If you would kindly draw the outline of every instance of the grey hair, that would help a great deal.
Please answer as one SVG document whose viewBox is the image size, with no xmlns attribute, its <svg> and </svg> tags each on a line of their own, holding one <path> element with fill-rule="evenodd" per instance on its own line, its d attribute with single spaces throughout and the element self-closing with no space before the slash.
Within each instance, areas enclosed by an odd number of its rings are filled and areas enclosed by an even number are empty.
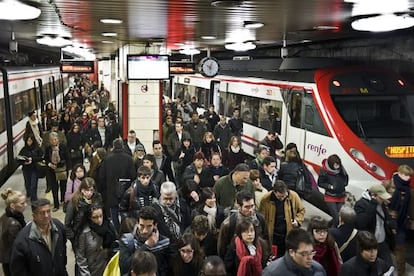
<svg viewBox="0 0 414 276">
<path fill-rule="evenodd" d="M 166 194 L 177 193 L 176 187 L 175 183 L 174 183 L 170 181 L 165 181 L 167 182 L 163 182 L 160 188 L 160 193 L 162 194 Z"/>
<path fill-rule="evenodd" d="M 58 138 L 58 133 L 56 132 L 50 132 L 49 135 L 49 139 L 52 138 Z"/>
<path fill-rule="evenodd" d="M 350 206 L 348 205 L 343 205 L 340 209 L 338 214 L 342 221 L 346 224 L 352 224 L 355 222 L 356 214 L 355 210 Z"/>
</svg>

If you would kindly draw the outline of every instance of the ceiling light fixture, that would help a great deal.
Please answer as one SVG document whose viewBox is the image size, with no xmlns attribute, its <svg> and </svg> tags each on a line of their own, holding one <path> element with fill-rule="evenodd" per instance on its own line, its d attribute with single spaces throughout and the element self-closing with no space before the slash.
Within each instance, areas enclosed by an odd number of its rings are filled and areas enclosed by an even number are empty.
<svg viewBox="0 0 414 276">
<path fill-rule="evenodd" d="M 264 26 L 264 23 L 255 21 L 244 21 L 244 27 L 248 29 L 256 29 L 260 28 Z"/>
<path fill-rule="evenodd" d="M 182 49 L 178 52 L 181 54 L 189 55 L 193 55 L 200 54 L 200 51 L 198 49 L 192 48 L 186 48 Z"/>
<path fill-rule="evenodd" d="M 105 44 L 112 44 L 115 42 L 111 41 L 103 40 L 102 43 Z"/>
<path fill-rule="evenodd" d="M 73 44 L 72 43 L 72 42 L 69 38 L 65 37 L 58 36 L 51 34 L 44 34 L 44 35 L 36 39 L 36 42 L 39 44 L 46 45 L 52 47 L 62 47 Z"/>
<path fill-rule="evenodd" d="M 352 29 L 360 31 L 381 32 L 394 31 L 392 30 L 405 29 L 414 26 L 414 18 L 406 14 L 401 15 L 389 14 L 380 15 L 366 18 L 361 18 L 356 20 L 351 23 Z"/>
<path fill-rule="evenodd" d="M 109 37 L 114 37 L 118 35 L 117 33 L 113 32 L 106 32 L 102 33 L 102 36 Z"/>
<path fill-rule="evenodd" d="M 216 36 L 209 35 L 208 35 L 201 36 L 202 39 L 207 40 L 213 40 L 217 38 Z"/>
<path fill-rule="evenodd" d="M 123 23 L 123 21 L 119 19 L 109 18 L 103 18 L 105 19 L 100 19 L 100 22 L 106 24 L 119 24 Z"/>
<path fill-rule="evenodd" d="M 225 48 L 229 50 L 240 51 L 246 51 L 251 50 L 256 48 L 256 46 L 253 42 L 247 41 L 249 42 L 240 42 L 227 44 L 226 43 Z"/>
<path fill-rule="evenodd" d="M 211 2 L 211 6 L 218 7 L 235 7 L 240 6 L 242 5 L 244 1 L 242 0 L 214 0 L 212 1 Z"/>
<path fill-rule="evenodd" d="M 0 20 L 29 20 L 34 19 L 39 17 L 41 13 L 41 10 L 33 5 L 30 4 L 33 2 L 24 1 L 26 2 L 15 0 L 2 0 L 0 3 Z"/>
<path fill-rule="evenodd" d="M 331 30 L 337 30 L 340 28 L 337 26 L 332 26 L 324 25 L 321 25 L 313 27 L 314 30 L 324 31 Z"/>
</svg>

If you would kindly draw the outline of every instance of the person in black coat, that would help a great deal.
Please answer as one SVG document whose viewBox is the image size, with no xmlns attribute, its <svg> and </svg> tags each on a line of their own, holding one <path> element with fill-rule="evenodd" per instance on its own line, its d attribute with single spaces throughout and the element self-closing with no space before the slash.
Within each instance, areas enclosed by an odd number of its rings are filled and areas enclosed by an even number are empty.
<svg viewBox="0 0 414 276">
<path fill-rule="evenodd" d="M 374 234 L 367 231 L 360 231 L 357 236 L 357 241 L 358 251 L 357 255 L 352 258 L 344 263 L 341 268 L 340 276 L 353 276 L 355 275 L 362 276 L 393 275 L 394 268 L 393 266 L 377 256 L 378 250 L 378 244 L 375 238 Z"/>
<path fill-rule="evenodd" d="M 210 104 L 207 111 L 204 113 L 204 117 L 205 117 L 207 121 L 207 125 L 208 131 L 213 132 L 215 127 L 220 120 L 220 118 L 214 110 L 214 108 L 215 108 L 213 104 Z"/>
<path fill-rule="evenodd" d="M 25 137 L 24 142 L 25 140 L 25 145 L 19 153 L 19 156 L 24 159 L 18 161 L 18 163 L 22 164 L 22 169 L 25 182 L 26 194 L 27 197 L 34 201 L 37 200 L 38 176 L 38 171 L 36 163 L 43 159 L 43 153 L 36 140 L 34 136 L 30 134 L 30 136 Z"/>
<path fill-rule="evenodd" d="M 101 145 L 106 149 L 108 149 L 112 143 L 112 136 L 111 131 L 109 127 L 105 126 L 105 121 L 104 117 L 100 117 L 99 119 L 98 117 L 98 126 L 95 128 L 91 128 L 89 132 L 88 133 L 88 137 L 90 140 L 88 145 L 92 145 L 95 141 L 97 141 L 101 142 Z"/>
<path fill-rule="evenodd" d="M 318 186 L 325 189 L 325 194 L 324 198 L 330 211 L 330 214 L 333 218 L 333 224 L 334 226 L 338 225 L 338 214 L 339 210 L 345 202 L 345 189 L 348 184 L 349 177 L 345 169 L 342 164 L 341 160 L 338 155 L 334 154 L 325 159 L 322 162 L 322 167 L 318 179 Z"/>
<path fill-rule="evenodd" d="M 115 228 L 118 230 L 120 225 L 118 215 L 119 207 L 118 207 L 122 196 L 132 181 L 132 180 L 136 178 L 136 173 L 132 157 L 124 151 L 122 139 L 119 138 L 113 141 L 113 151 L 108 154 L 102 164 L 99 173 L 100 193 L 102 194 L 106 213 L 110 215 L 114 223 Z"/>
<path fill-rule="evenodd" d="M 356 214 L 353 208 L 347 205 L 341 207 L 339 214 L 339 223 L 338 227 L 333 227 L 329 229 L 329 232 L 333 237 L 338 246 L 342 260 L 345 262 L 354 257 L 357 251 L 356 244 L 356 235 L 358 232 L 355 226 L 355 220 Z"/>
<path fill-rule="evenodd" d="M 59 220 L 52 218 L 50 213 L 51 209 L 49 200 L 45 199 L 40 199 L 31 203 L 33 216 L 33 221 L 25 226 L 19 233 L 15 241 L 10 261 L 11 275 L 28 276 L 39 276 L 43 275 L 58 276 L 68 276 L 66 268 L 67 261 L 66 246 L 66 237 L 63 224 Z"/>
<path fill-rule="evenodd" d="M 82 151 L 84 143 L 85 142 L 83 136 L 80 131 L 80 127 L 77 123 L 73 124 L 66 136 L 67 138 L 67 148 L 69 153 L 70 161 L 71 159 L 71 164 L 75 165 L 78 164 L 83 164 L 83 155 Z"/>
<path fill-rule="evenodd" d="M 137 178 L 127 190 L 124 194 L 119 205 L 119 210 L 122 221 L 128 217 L 134 218 L 138 217 L 139 211 L 142 207 L 146 206 L 150 206 L 153 202 L 159 198 L 159 193 L 153 182 L 150 180 L 151 174 L 151 170 L 145 166 L 141 166 L 138 170 L 137 174 L 138 174 Z"/>
</svg>

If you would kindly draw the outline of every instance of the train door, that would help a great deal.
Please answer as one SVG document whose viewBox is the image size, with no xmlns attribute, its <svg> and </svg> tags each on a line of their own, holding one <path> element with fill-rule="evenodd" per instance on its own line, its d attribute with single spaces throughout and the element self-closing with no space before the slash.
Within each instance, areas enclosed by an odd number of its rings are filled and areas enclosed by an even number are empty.
<svg viewBox="0 0 414 276">
<path fill-rule="evenodd" d="M 220 82 L 218 81 L 212 80 L 210 84 L 210 103 L 211 103 L 215 106 L 215 110 L 218 114 L 220 101 L 219 94 Z"/>
<path fill-rule="evenodd" d="M 294 88 L 290 90 L 288 98 L 288 109 L 290 121 L 287 125 L 286 130 L 286 143 L 294 143 L 297 145 L 297 149 L 302 157 L 303 157 L 305 146 L 305 140 L 306 136 L 303 123 L 305 118 L 305 110 L 304 99 L 305 91 L 300 88 Z"/>
<path fill-rule="evenodd" d="M 37 88 L 36 89 L 38 93 L 40 101 L 40 106 L 41 112 L 42 114 L 45 110 L 46 100 L 45 94 L 43 92 L 43 84 L 42 79 L 37 79 L 35 82 Z"/>
</svg>

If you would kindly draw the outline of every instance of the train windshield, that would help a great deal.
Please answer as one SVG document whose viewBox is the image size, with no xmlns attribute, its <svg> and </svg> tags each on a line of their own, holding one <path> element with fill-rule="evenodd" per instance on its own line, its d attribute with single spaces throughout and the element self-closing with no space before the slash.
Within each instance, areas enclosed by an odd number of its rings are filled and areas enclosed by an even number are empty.
<svg viewBox="0 0 414 276">
<path fill-rule="evenodd" d="M 336 106 L 338 111 L 344 120 L 357 136 L 367 139 L 368 138 L 414 138 L 414 112 L 412 107 L 414 106 L 414 95 L 404 94 L 398 95 L 375 95 L 363 97 L 360 95 L 336 95 L 332 98 Z"/>
</svg>

